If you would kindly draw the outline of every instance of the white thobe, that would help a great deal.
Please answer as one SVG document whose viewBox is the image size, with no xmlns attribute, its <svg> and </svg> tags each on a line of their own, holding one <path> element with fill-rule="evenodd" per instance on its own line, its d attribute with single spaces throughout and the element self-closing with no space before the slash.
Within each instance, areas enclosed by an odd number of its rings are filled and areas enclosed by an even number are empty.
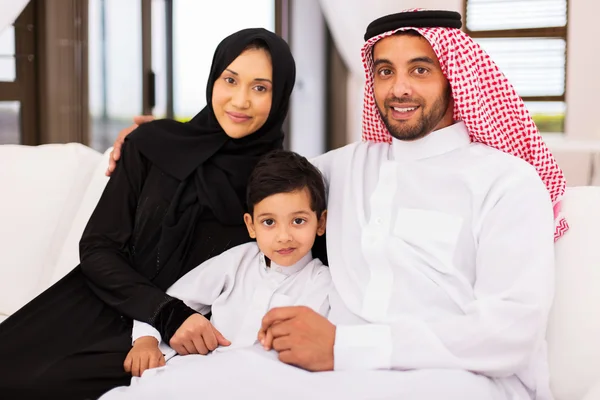
<svg viewBox="0 0 600 400">
<path fill-rule="evenodd" d="M 354 143 L 312 160 L 322 170 L 328 185 L 327 249 L 334 290 L 330 298 L 330 319 L 336 326 L 333 372 L 310 373 L 266 359 L 265 355 L 248 348 L 211 358 L 190 358 L 181 368 L 168 370 L 131 392 L 117 393 L 105 399 L 158 398 L 159 394 L 168 394 L 175 398 L 239 398 L 249 394 L 265 399 L 288 398 L 409 399 L 420 400 L 439 399 L 466 400 L 551 399 L 546 358 L 545 327 L 553 295 L 554 232 L 553 211 L 548 192 L 533 167 L 518 158 L 470 141 L 465 125 L 460 122 L 411 143 L 394 140 L 392 144 Z M 193 376 L 215 383 L 215 389 L 194 385 Z M 238 385 L 224 386 L 226 381 L 235 381 Z"/>
<path fill-rule="evenodd" d="M 549 193 L 534 168 L 523 160 L 484 145 L 471 142 L 464 123 L 460 122 L 413 142 L 394 140 L 392 144 L 357 143 L 322 156 L 316 162 L 329 184 L 327 239 L 329 264 L 337 294 L 332 295 L 330 320 L 337 325 L 334 356 L 335 370 L 388 369 L 401 370 L 448 369 L 469 371 L 492 378 L 513 398 L 551 399 L 546 354 L 545 327 L 553 296 L 554 272 L 553 211 Z"/>
<path fill-rule="evenodd" d="M 193 309 L 204 314 L 212 311 L 211 323 L 231 342 L 230 346 L 218 348 L 214 351 L 226 351 L 255 344 L 263 317 L 271 308 L 278 307 L 300 305 L 308 306 L 326 317 L 329 310 L 328 296 L 332 289 L 330 271 L 317 259 L 313 259 L 310 252 L 292 266 L 280 266 L 272 262 L 268 267 L 264 256 L 254 241 L 233 248 L 217 256 L 206 261 L 183 276 L 167 290 L 167 294 L 180 300 Z M 132 342 L 143 336 L 153 336 L 159 341 L 161 349 L 167 361 L 177 353 L 166 343 L 162 341 L 160 333 L 152 326 L 144 322 L 134 321 L 132 333 Z"/>
</svg>

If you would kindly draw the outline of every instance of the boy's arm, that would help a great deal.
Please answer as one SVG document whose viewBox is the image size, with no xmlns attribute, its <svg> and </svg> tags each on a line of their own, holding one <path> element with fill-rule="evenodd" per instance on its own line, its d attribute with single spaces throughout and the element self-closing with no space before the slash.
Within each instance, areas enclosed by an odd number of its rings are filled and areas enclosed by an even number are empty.
<svg viewBox="0 0 600 400">
<path fill-rule="evenodd" d="M 151 325 L 141 321 L 134 320 L 133 324 L 132 333 L 132 344 L 134 344 L 136 340 L 142 337 L 149 336 L 154 337 L 157 341 L 159 345 L 162 340 L 161 336 L 158 330 Z"/>
<path fill-rule="evenodd" d="M 236 271 L 245 258 L 257 252 L 255 243 L 247 243 L 233 248 L 204 262 L 183 276 L 170 287 L 166 293 L 170 296 L 180 300 L 192 309 L 201 314 L 208 313 L 213 302 L 224 292 L 233 285 Z M 161 336 L 158 330 L 136 321 L 134 325 L 132 336 L 133 340 L 142 336 L 153 336 L 160 341 Z M 173 324 L 177 329 L 166 331 L 161 339 L 166 343 L 170 343 L 170 340 L 177 330 L 190 315 L 183 315 L 179 324 Z M 178 318 L 177 310 L 173 308 L 172 313 L 166 320 L 174 320 Z"/>
</svg>

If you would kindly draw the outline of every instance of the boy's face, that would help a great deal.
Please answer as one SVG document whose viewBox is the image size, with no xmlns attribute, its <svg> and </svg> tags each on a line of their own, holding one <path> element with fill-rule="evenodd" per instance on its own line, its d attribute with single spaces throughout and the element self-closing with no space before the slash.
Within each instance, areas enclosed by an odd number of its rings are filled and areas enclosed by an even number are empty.
<svg viewBox="0 0 600 400">
<path fill-rule="evenodd" d="M 255 205 L 253 217 L 246 213 L 244 217 L 250 236 L 256 239 L 259 248 L 271 261 L 281 266 L 291 266 L 295 264 L 311 250 L 317 235 L 321 236 L 325 233 L 326 211 L 318 220 L 315 212 L 310 208 L 310 193 L 306 187 L 302 190 L 288 193 L 281 193 L 270 196 Z"/>
</svg>

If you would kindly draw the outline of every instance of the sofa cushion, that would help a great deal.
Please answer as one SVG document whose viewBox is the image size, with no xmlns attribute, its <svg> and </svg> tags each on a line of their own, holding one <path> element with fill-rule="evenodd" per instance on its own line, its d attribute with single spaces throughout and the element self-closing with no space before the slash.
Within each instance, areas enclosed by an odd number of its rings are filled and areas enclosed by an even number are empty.
<svg viewBox="0 0 600 400">
<path fill-rule="evenodd" d="M 80 204 L 74 217 L 68 233 L 65 239 L 53 273 L 48 283 L 48 286 L 52 285 L 79 264 L 79 242 L 89 219 L 96 206 L 109 178 L 105 176 L 105 172 L 108 165 L 108 158 L 112 147 L 103 155 L 92 172 L 89 184 L 83 196 Z"/>
<path fill-rule="evenodd" d="M 566 400 L 581 399 L 596 381 L 600 381 L 600 187 L 574 187 L 568 188 L 563 204 L 563 210 L 571 229 L 556 243 L 556 293 L 548 327 L 548 337 L 551 386 L 556 400 Z"/>
<path fill-rule="evenodd" d="M 0 314 L 9 315 L 38 294 L 45 288 L 52 274 L 64 241 L 90 179 L 90 174 L 101 158 L 101 154 L 83 145 L 73 143 L 36 146 L 0 145 L 0 185 L 2 192 L 0 203 L 0 243 L 2 243 L 2 257 L 0 263 Z"/>
</svg>

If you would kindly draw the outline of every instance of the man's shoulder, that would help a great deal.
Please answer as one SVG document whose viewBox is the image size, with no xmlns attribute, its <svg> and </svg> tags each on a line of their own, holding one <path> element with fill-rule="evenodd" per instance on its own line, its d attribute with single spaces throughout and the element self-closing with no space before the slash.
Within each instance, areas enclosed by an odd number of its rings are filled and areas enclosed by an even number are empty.
<svg viewBox="0 0 600 400">
<path fill-rule="evenodd" d="M 324 162 L 333 161 L 351 160 L 356 158 L 357 156 L 362 157 L 368 156 L 370 157 L 375 155 L 384 154 L 389 150 L 390 144 L 388 143 L 378 143 L 362 141 L 357 141 L 327 152 L 312 159 L 311 162 L 318 166 Z"/>
<path fill-rule="evenodd" d="M 529 180 L 541 180 L 535 167 L 526 161 L 518 157 L 484 144 L 478 143 L 472 144 L 472 150 L 476 156 L 480 159 L 479 165 L 483 167 L 482 169 L 499 177 L 505 177 L 511 179 L 519 178 Z"/>
</svg>

